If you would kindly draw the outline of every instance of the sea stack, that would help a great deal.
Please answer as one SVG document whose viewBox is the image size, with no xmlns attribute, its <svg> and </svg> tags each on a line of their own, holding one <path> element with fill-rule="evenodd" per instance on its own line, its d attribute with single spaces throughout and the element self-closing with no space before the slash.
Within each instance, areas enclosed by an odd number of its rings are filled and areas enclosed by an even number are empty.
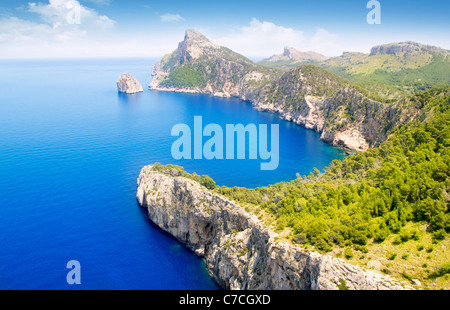
<svg viewBox="0 0 450 310">
<path fill-rule="evenodd" d="M 143 89 L 140 83 L 132 76 L 128 73 L 124 73 L 124 74 L 120 76 L 117 82 L 118 91 L 122 93 L 131 94 L 142 92 L 143 92 Z"/>
</svg>

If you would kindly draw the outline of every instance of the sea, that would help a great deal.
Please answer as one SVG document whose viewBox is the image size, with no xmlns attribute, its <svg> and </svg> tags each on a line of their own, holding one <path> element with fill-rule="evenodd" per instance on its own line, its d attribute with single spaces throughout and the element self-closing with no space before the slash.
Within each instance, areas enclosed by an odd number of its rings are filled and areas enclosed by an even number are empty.
<svg viewBox="0 0 450 310">
<path fill-rule="evenodd" d="M 143 166 L 155 163 L 182 165 L 187 172 L 210 176 L 219 185 L 253 188 L 295 179 L 299 175 L 308 175 L 314 167 L 323 170 L 332 160 L 345 158 L 344 152 L 321 141 L 319 134 L 283 120 L 277 114 L 255 111 L 250 103 L 234 98 L 218 98 L 207 95 L 172 93 L 147 90 L 152 78 L 151 69 L 158 59 L 147 58 L 131 59 L 92 59 L 0 60 L 0 290 L 216 290 L 220 288 L 207 272 L 204 262 L 182 244 L 150 222 L 144 209 L 138 205 L 136 199 L 137 179 Z M 277 170 L 260 170 L 261 160 L 249 159 L 174 159 L 171 148 L 177 138 L 171 135 L 172 128 L 179 123 L 194 127 L 194 116 L 202 116 L 203 125 L 218 124 L 224 128 L 229 124 L 279 124 L 279 164 Z M 118 94 L 116 83 L 119 76 L 127 71 L 143 85 L 144 92 L 132 95 Z M 68 275 L 72 270 L 68 263 L 74 260 L 79 262 L 79 284 L 68 283 Z"/>
</svg>

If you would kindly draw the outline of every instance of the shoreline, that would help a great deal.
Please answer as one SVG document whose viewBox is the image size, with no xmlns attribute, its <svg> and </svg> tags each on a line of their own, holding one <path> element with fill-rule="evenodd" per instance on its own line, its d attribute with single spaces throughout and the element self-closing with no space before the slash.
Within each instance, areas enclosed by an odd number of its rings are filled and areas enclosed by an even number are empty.
<svg viewBox="0 0 450 310">
<path fill-rule="evenodd" d="M 197 255 L 205 260 L 207 271 L 222 288 L 234 290 L 337 290 L 341 289 L 360 290 L 393 290 L 414 289 L 388 276 L 372 270 L 367 270 L 329 255 L 306 251 L 300 247 L 279 239 L 279 235 L 272 231 L 253 214 L 246 211 L 236 202 L 208 190 L 195 181 L 182 177 L 175 171 L 155 171 L 151 165 L 143 168 L 137 181 L 138 188 L 136 194 L 137 201 L 140 206 L 147 209 L 148 218 L 162 230 L 168 233 Z"/>
<path fill-rule="evenodd" d="M 194 94 L 208 95 L 213 97 L 222 98 L 235 98 L 250 104 L 255 111 L 266 112 L 278 115 L 279 119 L 290 122 L 307 130 L 312 130 L 321 135 L 320 139 L 324 142 L 332 146 L 344 151 L 346 155 L 353 155 L 352 153 L 364 152 L 370 149 L 368 145 L 364 146 L 363 149 L 356 147 L 352 148 L 347 146 L 344 141 L 342 145 L 341 143 L 334 143 L 335 137 L 326 135 L 323 130 L 323 124 L 316 124 L 316 123 L 308 125 L 308 118 L 303 121 L 295 121 L 295 116 L 279 109 L 262 106 L 252 101 L 241 96 L 234 96 L 223 93 L 213 93 L 205 92 L 200 89 L 195 89 L 195 90 L 183 88 L 176 88 L 154 87 L 151 83 L 147 90 L 154 91 L 158 91 L 171 93 Z"/>
</svg>

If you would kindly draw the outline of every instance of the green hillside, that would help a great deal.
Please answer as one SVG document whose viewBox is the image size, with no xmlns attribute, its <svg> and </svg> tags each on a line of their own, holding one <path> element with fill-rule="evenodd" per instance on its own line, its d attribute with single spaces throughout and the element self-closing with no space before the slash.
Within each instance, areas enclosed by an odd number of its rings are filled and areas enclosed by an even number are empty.
<svg viewBox="0 0 450 310">
<path fill-rule="evenodd" d="M 374 47 L 370 54 L 358 53 L 345 53 L 340 56 L 313 63 L 331 72 L 359 85 L 367 90 L 374 96 L 378 96 L 387 99 L 396 99 L 435 87 L 450 84 L 450 52 L 436 47 L 427 46 L 412 42 L 396 43 Z M 277 61 L 263 61 L 258 63 L 268 67 L 288 70 L 304 63 L 293 59 L 286 60 L 282 59 Z"/>
<path fill-rule="evenodd" d="M 378 147 L 349 157 L 341 161 L 335 160 L 321 174 L 316 168 L 307 176 L 299 176 L 296 180 L 254 189 L 218 186 L 206 176 L 189 175 L 178 167 L 184 176 L 202 182 L 209 179 L 208 188 L 237 202 L 279 233 L 279 237 L 301 245 L 307 250 L 326 252 L 367 268 L 375 261 L 380 267 L 380 271 L 405 280 L 418 279 L 425 287 L 449 289 L 450 269 L 448 255 L 450 244 L 450 215 L 448 207 L 450 200 L 450 86 L 443 88 L 435 88 L 416 95 L 403 102 L 404 106 L 417 110 L 417 119 L 391 132 L 390 138 Z"/>
<path fill-rule="evenodd" d="M 331 163 L 322 174 L 316 169 L 308 176 L 303 176 L 294 181 L 277 184 L 262 188 L 252 189 L 219 187 L 216 191 L 245 205 L 256 214 L 266 212 L 271 215 L 268 224 L 273 226 L 286 238 L 296 243 L 347 258 L 363 265 L 372 259 L 383 261 L 384 271 L 398 276 L 420 279 L 422 283 L 438 282 L 448 288 L 448 255 L 450 224 L 450 214 L 448 208 L 450 198 L 450 86 L 439 89 L 433 89 L 413 96 L 404 104 L 418 110 L 416 120 L 397 129 L 386 142 L 379 147 Z"/>
</svg>

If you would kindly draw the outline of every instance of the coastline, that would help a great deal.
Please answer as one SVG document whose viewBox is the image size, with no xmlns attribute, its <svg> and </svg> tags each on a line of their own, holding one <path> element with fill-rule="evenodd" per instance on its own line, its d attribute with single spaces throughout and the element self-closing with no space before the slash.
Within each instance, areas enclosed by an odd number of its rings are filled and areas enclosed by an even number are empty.
<svg viewBox="0 0 450 310">
<path fill-rule="evenodd" d="M 320 139 L 326 143 L 339 148 L 347 152 L 355 152 L 367 151 L 370 147 L 366 140 L 356 128 L 350 128 L 345 131 L 337 133 L 325 131 L 325 120 L 317 114 L 318 109 L 317 104 L 322 104 L 321 99 L 310 96 L 305 98 L 309 108 L 308 114 L 303 116 L 301 112 L 294 112 L 286 111 L 281 108 L 270 105 L 266 105 L 259 103 L 255 100 L 244 95 L 230 95 L 229 93 L 217 92 L 212 92 L 212 87 L 205 92 L 205 89 L 173 88 L 161 87 L 152 81 L 149 86 L 149 90 L 156 91 L 176 93 L 199 94 L 209 95 L 214 97 L 225 98 L 236 98 L 251 104 L 253 109 L 259 111 L 277 114 L 280 119 L 293 123 L 306 129 L 315 131 L 321 135 Z"/>
<path fill-rule="evenodd" d="M 150 219 L 159 227 L 173 236 L 205 260 L 208 272 L 224 289 L 239 290 L 337 290 L 341 289 L 358 290 L 392 290 L 413 289 L 389 277 L 373 270 L 365 270 L 358 266 L 350 265 L 341 259 L 313 252 L 307 252 L 300 247 L 281 240 L 279 235 L 273 232 L 254 215 L 249 213 L 237 203 L 208 190 L 195 181 L 180 176 L 177 171 L 155 171 L 151 165 L 143 168 L 137 181 L 138 187 L 136 197 L 140 206 L 146 208 Z"/>
</svg>

